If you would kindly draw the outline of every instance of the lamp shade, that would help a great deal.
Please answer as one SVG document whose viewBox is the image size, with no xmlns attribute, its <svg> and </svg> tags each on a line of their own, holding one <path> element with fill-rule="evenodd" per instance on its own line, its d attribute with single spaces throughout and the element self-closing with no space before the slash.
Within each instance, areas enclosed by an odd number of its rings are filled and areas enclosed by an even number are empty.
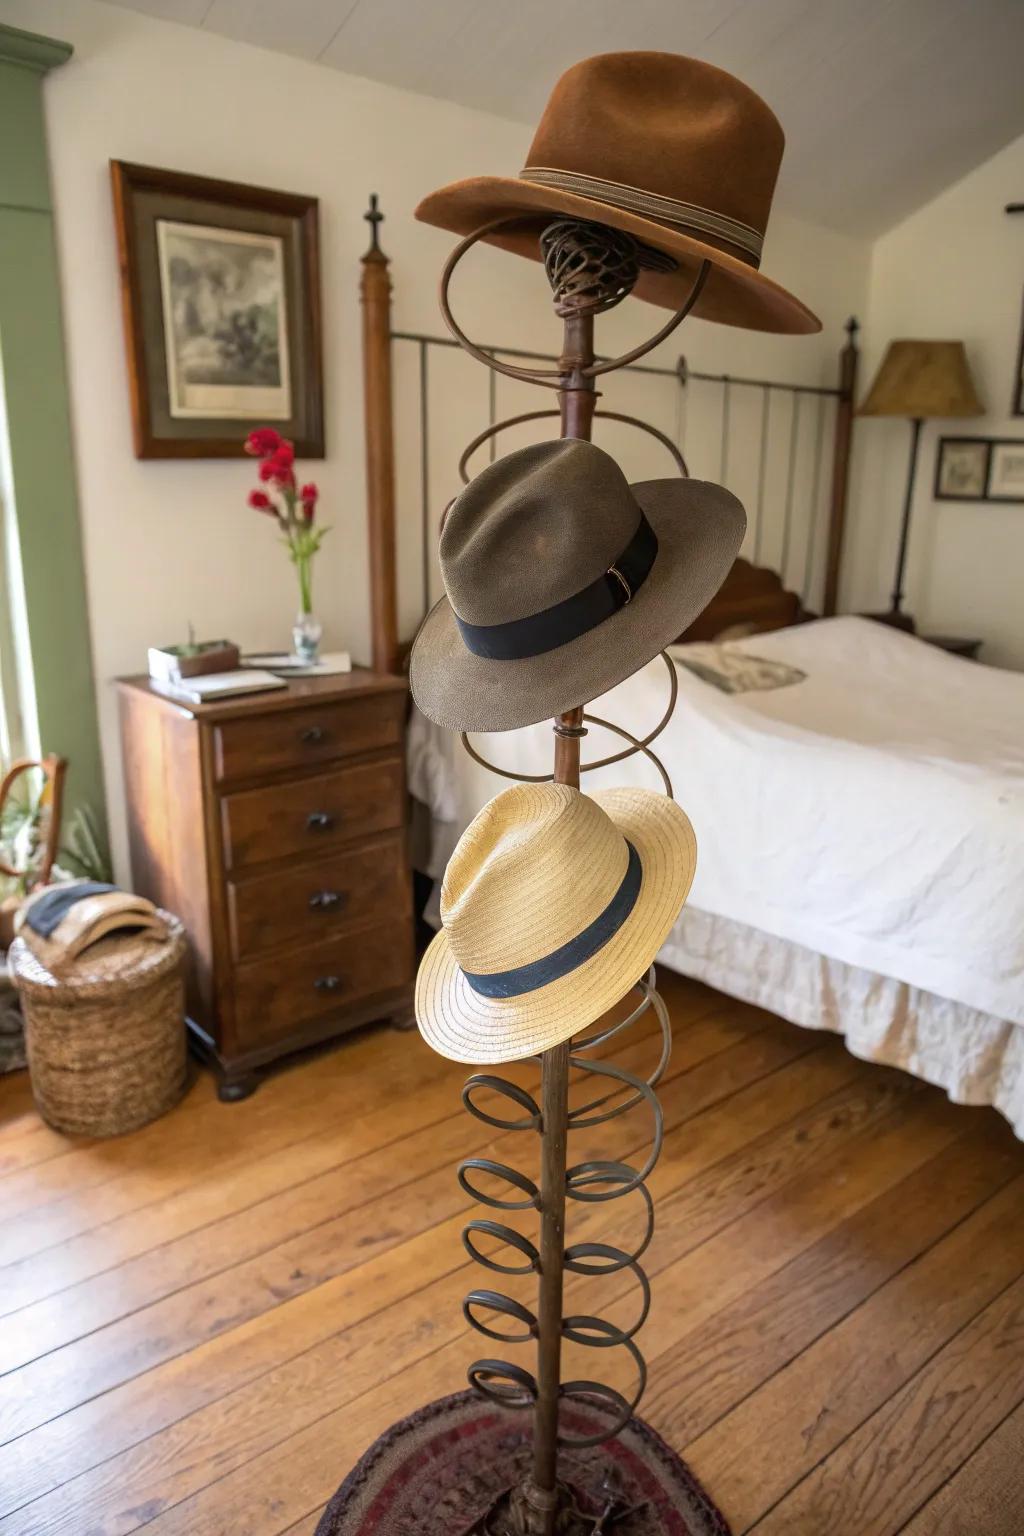
<svg viewBox="0 0 1024 1536">
<path fill-rule="evenodd" d="M 862 416 L 894 416 L 918 419 L 975 417 L 985 413 L 977 396 L 962 341 L 897 340 L 891 342 L 869 392 L 857 413 Z"/>
</svg>

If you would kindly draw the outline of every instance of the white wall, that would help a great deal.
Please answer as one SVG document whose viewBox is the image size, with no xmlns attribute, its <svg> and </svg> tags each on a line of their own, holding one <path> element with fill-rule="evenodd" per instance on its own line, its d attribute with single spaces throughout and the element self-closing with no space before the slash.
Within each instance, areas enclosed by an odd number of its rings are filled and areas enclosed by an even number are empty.
<svg viewBox="0 0 1024 1536">
<path fill-rule="evenodd" d="M 250 649 L 285 644 L 295 604 L 291 572 L 266 520 L 244 507 L 250 472 L 240 461 L 140 462 L 133 458 L 107 161 L 117 158 L 316 195 L 321 201 L 328 459 L 309 468 L 322 487 L 325 520 L 333 525 L 317 569 L 315 602 L 326 623 L 326 643 L 367 657 L 368 610 L 357 284 L 368 233 L 362 219 L 368 192 L 377 190 L 387 217 L 382 241 L 393 258 L 397 327 L 439 332 L 435 287 L 450 237 L 415 223 L 411 213 L 420 195 L 450 179 L 488 169 L 517 171 L 529 137 L 519 125 L 88 0 L 0 0 L 0 20 L 72 42 L 75 57 L 46 81 L 46 105 L 63 287 L 78 478 L 108 791 L 117 869 L 125 877 L 123 798 L 112 678 L 143 667 L 147 644 L 179 638 L 190 620 L 200 634 L 228 634 Z M 863 243 L 779 217 L 770 230 L 764 267 L 823 315 L 824 335 L 786 341 L 691 321 L 665 351 L 670 361 L 683 346 L 693 366 L 832 383 L 843 320 L 865 303 L 868 248 Z M 538 268 L 501 253 L 483 251 L 458 280 L 459 311 L 472 335 L 548 349 L 558 341 Z M 454 448 L 486 421 L 486 389 L 475 366 L 462 358 L 446 383 L 445 413 L 434 442 L 438 510 L 451 492 Z M 665 315 L 638 303 L 611 314 L 599 331 L 602 350 L 634 344 Z M 403 471 L 410 494 L 404 606 L 415 602 L 417 495 Z M 419 446 L 413 430 L 399 436 L 412 467 Z M 517 387 L 502 387 L 500 410 L 513 410 Z M 648 458 L 639 473 L 664 472 Z"/>
<path fill-rule="evenodd" d="M 1024 669 L 1024 504 L 936 502 L 932 494 L 938 438 L 942 435 L 1004 436 L 1024 440 L 1024 418 L 1009 415 L 1020 334 L 1024 270 L 1024 215 L 1006 215 L 1005 204 L 1021 200 L 1024 183 L 1024 141 L 1021 137 L 876 242 L 873 251 L 860 394 L 865 392 L 890 338 L 963 339 L 986 417 L 966 421 L 925 423 L 921 438 L 908 559 L 907 607 L 923 630 L 983 637 L 985 661 Z M 857 424 L 854 484 L 843 596 L 846 607 L 888 607 L 908 461 L 910 426 L 906 422 L 866 419 Z"/>
</svg>

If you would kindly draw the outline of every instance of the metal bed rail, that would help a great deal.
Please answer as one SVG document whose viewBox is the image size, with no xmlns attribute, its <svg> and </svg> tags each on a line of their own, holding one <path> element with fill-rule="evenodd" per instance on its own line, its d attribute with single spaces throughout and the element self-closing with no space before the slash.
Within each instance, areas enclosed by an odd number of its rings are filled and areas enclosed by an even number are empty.
<svg viewBox="0 0 1024 1536">
<path fill-rule="evenodd" d="M 647 381 L 649 406 L 661 414 L 667 430 L 652 429 L 676 455 L 697 465 L 703 478 L 714 478 L 738 494 L 748 511 L 748 537 L 743 551 L 754 564 L 769 563 L 800 597 L 803 608 L 821 607 L 826 578 L 822 526 L 828 519 L 825 479 L 826 447 L 835 430 L 835 410 L 844 399 L 843 387 L 694 370 L 681 355 L 671 367 L 643 361 L 630 364 L 604 386 L 616 392 L 627 375 Z M 416 489 L 411 487 L 407 470 L 397 496 L 402 604 L 407 629 L 414 627 L 442 591 L 436 553 L 440 514 L 458 488 L 454 460 L 437 441 L 437 358 L 450 352 L 465 356 L 454 338 L 407 330 L 390 331 L 404 409 L 395 413 L 399 442 L 410 433 L 409 416 L 417 422 Z M 498 375 L 492 371 L 475 395 L 490 460 L 499 452 L 496 435 L 486 436 L 498 421 Z M 490 357 L 555 364 L 555 354 L 501 344 L 481 346 Z M 418 558 L 416 575 L 405 543 L 410 527 L 418 522 Z M 664 467 L 645 467 L 651 477 L 665 473 Z M 846 328 L 852 344 L 857 323 L 851 320 Z M 616 411 L 607 410 L 605 419 L 622 419 Z M 408 451 L 399 461 L 410 464 L 414 456 Z"/>
</svg>

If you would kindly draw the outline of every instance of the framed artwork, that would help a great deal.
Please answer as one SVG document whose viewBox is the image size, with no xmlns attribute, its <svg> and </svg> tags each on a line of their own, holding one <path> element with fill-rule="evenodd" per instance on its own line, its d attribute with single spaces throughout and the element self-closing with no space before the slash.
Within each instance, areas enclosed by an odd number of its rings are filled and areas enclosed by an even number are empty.
<svg viewBox="0 0 1024 1536">
<path fill-rule="evenodd" d="M 1020 333 L 1011 405 L 1011 414 L 1018 416 L 1024 416 L 1024 300 L 1022 300 L 1020 327 Z"/>
<path fill-rule="evenodd" d="M 313 459 L 324 455 L 321 321 L 317 199 L 112 160 L 111 167 L 136 456 L 142 458 L 242 456 L 245 437 L 256 426 L 269 424 L 294 441 L 297 455 Z"/>
<path fill-rule="evenodd" d="M 988 500 L 1024 502 L 1024 440 L 997 440 L 992 443 L 991 449 L 987 495 Z"/>
<path fill-rule="evenodd" d="M 936 465 L 934 495 L 937 500 L 1024 502 L 1024 440 L 967 437 L 963 438 L 943 437 L 939 441 Z"/>
<path fill-rule="evenodd" d="M 934 494 L 936 500 L 984 500 L 986 493 L 990 447 L 990 440 L 983 438 L 964 438 L 942 437 L 939 442 L 936 463 Z"/>
</svg>

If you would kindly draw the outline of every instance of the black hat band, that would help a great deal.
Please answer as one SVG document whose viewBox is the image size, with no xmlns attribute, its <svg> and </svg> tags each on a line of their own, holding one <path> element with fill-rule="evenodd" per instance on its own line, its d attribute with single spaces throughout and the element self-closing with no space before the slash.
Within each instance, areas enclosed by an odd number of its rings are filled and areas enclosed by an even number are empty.
<svg viewBox="0 0 1024 1536">
<path fill-rule="evenodd" d="M 632 600 L 648 577 L 658 553 L 658 541 L 654 529 L 641 511 L 638 525 L 626 547 L 606 571 L 584 588 L 548 608 L 522 618 L 492 625 L 471 624 L 455 614 L 455 619 L 467 648 L 474 654 L 485 659 L 519 660 L 546 653 L 577 639 L 600 625 Z"/>
</svg>

